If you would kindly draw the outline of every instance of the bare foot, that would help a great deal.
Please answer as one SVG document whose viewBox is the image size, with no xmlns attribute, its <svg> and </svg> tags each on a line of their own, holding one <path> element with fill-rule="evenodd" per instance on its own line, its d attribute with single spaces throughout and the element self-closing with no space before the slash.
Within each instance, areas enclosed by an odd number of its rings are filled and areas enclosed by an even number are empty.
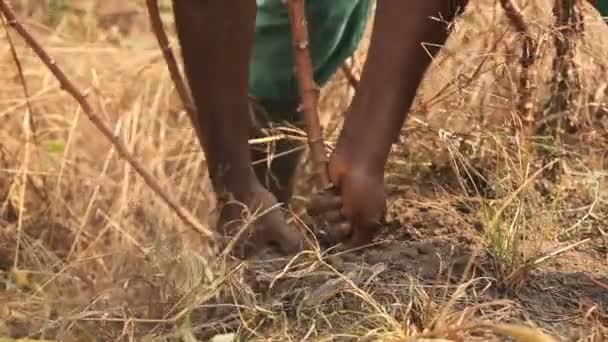
<svg viewBox="0 0 608 342">
<path fill-rule="evenodd" d="M 303 250 L 305 238 L 303 233 L 294 227 L 287 224 L 285 217 L 274 195 L 260 185 L 255 187 L 254 191 L 247 198 L 240 201 L 234 200 L 226 202 L 222 209 L 218 225 L 223 233 L 230 236 L 238 236 L 233 254 L 240 258 L 246 258 L 267 245 L 274 245 L 285 255 L 295 254 Z"/>
</svg>

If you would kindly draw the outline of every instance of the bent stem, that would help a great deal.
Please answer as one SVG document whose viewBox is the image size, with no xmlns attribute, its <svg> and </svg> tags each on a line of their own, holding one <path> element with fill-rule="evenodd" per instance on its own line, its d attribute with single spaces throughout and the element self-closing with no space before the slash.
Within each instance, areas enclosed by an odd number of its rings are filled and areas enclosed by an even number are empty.
<svg viewBox="0 0 608 342">
<path fill-rule="evenodd" d="M 171 48 L 169 40 L 163 26 L 162 20 L 160 16 L 158 2 L 157 0 L 146 0 L 147 8 L 151 26 L 161 50 L 171 77 L 175 85 L 178 94 L 186 111 L 191 118 L 195 116 L 195 110 L 193 102 L 185 82 L 179 70 L 176 58 Z"/>
</svg>

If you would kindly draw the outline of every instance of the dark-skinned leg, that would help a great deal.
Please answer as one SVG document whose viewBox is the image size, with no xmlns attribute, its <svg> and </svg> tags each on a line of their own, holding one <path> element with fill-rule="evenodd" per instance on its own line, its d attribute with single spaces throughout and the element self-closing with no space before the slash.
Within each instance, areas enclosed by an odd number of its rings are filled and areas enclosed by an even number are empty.
<svg viewBox="0 0 608 342">
<path fill-rule="evenodd" d="M 293 194 L 295 183 L 295 176 L 297 167 L 301 159 L 302 151 L 297 144 L 291 141 L 282 140 L 276 142 L 272 151 L 264 150 L 260 149 L 252 150 L 252 154 L 254 163 L 254 168 L 256 175 L 260 181 L 276 198 L 281 204 L 283 208 L 287 209 Z"/>
<path fill-rule="evenodd" d="M 249 60 L 253 41 L 256 7 L 256 1 L 230 0 L 174 0 L 175 20 L 187 77 L 197 110 L 197 116 L 192 119 L 207 159 L 209 174 L 215 191 L 222 203 L 228 193 L 237 201 L 244 204 L 251 210 L 264 210 L 276 204 L 276 198 L 259 183 L 251 166 L 251 159 L 248 141 L 251 125 L 248 113 L 248 90 Z M 258 219 L 254 227 L 254 235 L 242 239 L 252 243 L 254 248 L 260 243 L 277 242 L 284 253 L 297 252 L 301 247 L 301 235 L 286 224 L 281 212 L 276 208 Z M 226 232 L 240 225 L 243 206 L 230 203 L 223 203 L 219 226 Z"/>
<path fill-rule="evenodd" d="M 336 224 L 330 234 L 337 241 L 346 239 L 345 248 L 353 248 L 371 242 L 386 211 L 386 200 L 384 192 L 384 170 L 392 144 L 396 141 L 419 85 L 434 56 L 439 50 L 438 46 L 444 44 L 449 34 L 445 23 L 429 17 L 453 19 L 455 7 L 465 8 L 467 1 L 426 0 L 422 1 L 384 0 L 377 3 L 375 22 L 366 63 L 364 67 L 359 88 L 349 109 L 334 153 L 330 160 L 330 176 L 339 193 L 339 201 L 325 197 L 326 203 L 331 203 L 338 212 L 326 207 L 325 212 Z"/>
</svg>

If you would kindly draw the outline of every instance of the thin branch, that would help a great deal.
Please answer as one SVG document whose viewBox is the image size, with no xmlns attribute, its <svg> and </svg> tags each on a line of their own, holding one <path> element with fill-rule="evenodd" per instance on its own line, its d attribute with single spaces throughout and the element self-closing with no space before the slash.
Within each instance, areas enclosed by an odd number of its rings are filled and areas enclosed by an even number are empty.
<svg viewBox="0 0 608 342">
<path fill-rule="evenodd" d="M 114 135 L 112 131 L 102 120 L 85 97 L 74 84 L 57 65 L 56 61 L 49 56 L 39 43 L 25 28 L 17 19 L 13 11 L 5 0 L 0 0 L 0 10 L 8 22 L 9 26 L 19 34 L 33 50 L 47 67 L 59 82 L 62 89 L 69 93 L 79 104 L 89 119 L 96 127 L 112 144 L 120 156 L 125 159 L 142 178 L 147 185 L 170 207 L 181 220 L 184 224 L 200 233 L 212 241 L 217 237 L 215 233 L 204 227 L 184 208 L 163 189 L 158 182 L 132 154 L 128 150 L 126 146 L 118 136 Z"/>
<path fill-rule="evenodd" d="M 304 0 L 287 0 L 288 11 L 291 28 L 293 45 L 293 52 L 300 97 L 302 102 L 300 108 L 304 113 L 304 119 L 306 124 L 311 157 L 317 178 L 318 184 L 323 190 L 330 185 L 330 181 L 327 166 L 328 161 L 323 140 L 318 111 L 318 102 L 319 90 L 314 81 L 313 74 L 313 68 L 308 47 L 309 43 L 308 31 L 305 11 Z"/>
<path fill-rule="evenodd" d="M 359 85 L 359 80 L 354 74 L 351 68 L 351 67 L 344 63 L 341 67 L 342 72 L 343 72 L 345 77 L 349 83 L 352 88 L 356 91 L 358 89 Z"/>
<path fill-rule="evenodd" d="M 178 67 L 177 61 L 173 52 L 167 35 L 164 29 L 161 17 L 159 11 L 158 0 L 146 0 L 150 22 L 154 33 L 162 52 L 168 68 L 171 77 L 174 83 L 179 96 L 187 112 L 193 119 L 196 111 L 191 97 L 183 77 L 182 76 Z"/>
<path fill-rule="evenodd" d="M 30 96 L 25 77 L 23 72 L 23 68 L 15 47 L 14 43 L 10 34 L 8 30 L 7 24 L 5 18 L 3 18 L 2 22 L 7 34 L 7 41 L 8 41 L 12 57 L 15 63 L 23 90 L 25 98 L 26 106 L 30 113 L 29 124 L 31 128 L 32 132 L 34 136 L 34 141 L 37 145 L 37 133 L 36 126 L 33 119 L 33 110 L 31 105 Z"/>
<path fill-rule="evenodd" d="M 13 40 L 10 34 L 6 20 L 3 16 L 2 18 L 2 23 L 5 30 L 7 39 L 11 53 L 13 59 L 17 68 L 25 99 L 26 110 L 30 112 L 27 115 L 31 132 L 31 137 L 35 146 L 40 147 L 38 139 L 36 124 L 34 120 L 34 116 L 35 114 L 31 102 L 31 98 L 23 70 L 23 67 Z M 40 198 L 44 200 L 48 200 L 48 195 L 44 189 L 46 187 L 46 181 L 44 177 L 40 178 L 43 186 L 42 190 L 34 183 L 30 177 L 27 177 L 27 181 L 29 185 Z M 39 156 L 40 150 L 36 149 L 36 152 Z"/>
</svg>

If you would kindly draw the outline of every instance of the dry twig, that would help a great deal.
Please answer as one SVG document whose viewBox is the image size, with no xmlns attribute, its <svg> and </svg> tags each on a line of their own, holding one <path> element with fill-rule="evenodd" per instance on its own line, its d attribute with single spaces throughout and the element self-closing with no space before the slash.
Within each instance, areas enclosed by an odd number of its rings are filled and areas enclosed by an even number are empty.
<svg viewBox="0 0 608 342">
<path fill-rule="evenodd" d="M 195 108 L 191 97 L 183 77 L 182 77 L 174 54 L 171 48 L 169 40 L 163 26 L 159 11 L 158 0 L 146 0 L 149 18 L 155 36 L 161 49 L 171 77 L 174 83 L 179 96 L 187 112 L 192 119 L 195 115 Z"/>
<path fill-rule="evenodd" d="M 0 10 L 8 22 L 9 26 L 17 32 L 27 43 L 60 83 L 62 89 L 69 93 L 79 104 L 89 119 L 96 127 L 112 144 L 121 157 L 125 159 L 142 178 L 147 185 L 170 207 L 182 221 L 183 223 L 202 234 L 208 238 L 215 238 L 216 234 L 204 227 L 184 208 L 163 189 L 158 182 L 132 154 L 128 150 L 126 146 L 118 136 L 114 135 L 112 131 L 102 120 L 85 97 L 58 66 L 54 59 L 49 56 L 40 44 L 25 28 L 17 19 L 12 9 L 5 0 L 0 0 Z"/>
<path fill-rule="evenodd" d="M 29 120 L 28 120 L 33 134 L 34 142 L 38 145 L 37 138 L 37 131 L 35 123 L 33 119 L 34 112 L 31 104 L 29 91 L 25 77 L 23 71 L 23 67 L 16 50 L 15 45 L 7 29 L 7 39 L 13 60 L 17 68 L 19 78 L 21 83 L 25 98 L 26 108 L 30 113 Z M 3 25 L 6 30 L 7 28 L 7 24 L 3 17 Z"/>
<path fill-rule="evenodd" d="M 358 89 L 360 80 L 354 75 L 352 68 L 346 64 L 341 65 L 341 69 L 350 86 L 356 91 Z"/>
<path fill-rule="evenodd" d="M 7 41 L 11 52 L 11 56 L 15 64 L 24 95 L 26 108 L 29 113 L 27 117 L 31 131 L 31 137 L 35 146 L 40 147 L 38 139 L 37 126 L 34 120 L 35 113 L 31 103 L 31 98 L 25 76 L 23 71 L 23 67 L 17 52 L 13 39 L 11 38 L 5 18 L 3 16 L 2 20 L 3 28 L 5 29 Z M 41 188 L 32 181 L 31 177 L 27 177 L 27 183 L 41 199 L 48 200 L 48 195 L 44 189 L 46 184 L 45 178 L 41 177 L 40 179 L 42 183 L 43 187 Z M 40 152 L 36 149 L 35 153 L 39 154 Z"/>
</svg>

